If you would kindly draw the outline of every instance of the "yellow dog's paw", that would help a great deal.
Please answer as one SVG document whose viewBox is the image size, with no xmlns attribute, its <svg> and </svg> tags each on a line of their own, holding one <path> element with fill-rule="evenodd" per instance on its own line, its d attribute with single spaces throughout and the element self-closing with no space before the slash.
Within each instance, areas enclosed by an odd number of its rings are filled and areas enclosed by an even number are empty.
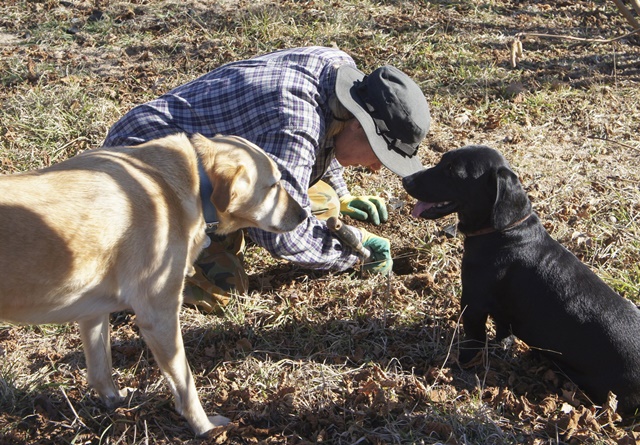
<svg viewBox="0 0 640 445">
<path fill-rule="evenodd" d="M 223 426 L 227 425 L 231 420 L 228 418 L 223 416 L 217 415 L 215 416 L 208 416 L 209 421 L 216 427 Z"/>
</svg>

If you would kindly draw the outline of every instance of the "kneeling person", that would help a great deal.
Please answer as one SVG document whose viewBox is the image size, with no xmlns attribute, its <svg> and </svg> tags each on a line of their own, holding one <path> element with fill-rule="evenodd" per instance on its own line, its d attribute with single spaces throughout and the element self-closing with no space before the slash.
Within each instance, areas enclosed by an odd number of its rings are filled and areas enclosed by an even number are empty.
<svg viewBox="0 0 640 445">
<path fill-rule="evenodd" d="M 242 136 L 265 150 L 280 168 L 284 187 L 308 212 L 308 218 L 293 231 L 282 234 L 269 233 L 259 229 L 248 229 L 248 236 L 274 256 L 311 269 L 342 271 L 354 266 L 359 260 L 357 252 L 339 241 L 328 229 L 325 220 L 340 213 L 378 225 L 389 218 L 384 200 L 376 196 L 351 196 L 342 175 L 344 166 L 364 166 L 376 172 L 383 165 L 400 176 L 406 176 L 423 168 L 416 152 L 429 129 L 430 119 L 428 104 L 418 85 L 405 74 L 392 66 L 383 66 L 366 75 L 357 69 L 352 58 L 339 49 L 320 47 L 305 47 L 279 51 L 224 65 L 147 103 L 137 106 L 120 119 L 109 131 L 104 145 L 132 145 L 177 132 Z M 227 303 L 231 291 L 246 292 L 248 279 L 242 264 L 245 237 L 239 232 L 221 238 L 213 235 L 211 244 L 197 261 L 196 272 L 185 294 L 187 300 L 193 301 L 210 310 Z M 388 273 L 392 266 L 389 240 L 361 228 L 357 235 L 372 252 L 372 259 L 362 267 L 370 273 Z"/>
</svg>

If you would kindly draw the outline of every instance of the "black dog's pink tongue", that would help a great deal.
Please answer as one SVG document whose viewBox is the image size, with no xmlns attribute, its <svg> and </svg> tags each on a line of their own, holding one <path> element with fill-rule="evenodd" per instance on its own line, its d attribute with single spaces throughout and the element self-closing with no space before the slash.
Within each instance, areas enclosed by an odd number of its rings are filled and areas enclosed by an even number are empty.
<svg viewBox="0 0 640 445">
<path fill-rule="evenodd" d="M 419 218 L 422 213 L 430 208 L 434 206 L 434 203 L 425 203 L 427 202 L 418 201 L 415 206 L 411 214 L 414 217 Z"/>
</svg>

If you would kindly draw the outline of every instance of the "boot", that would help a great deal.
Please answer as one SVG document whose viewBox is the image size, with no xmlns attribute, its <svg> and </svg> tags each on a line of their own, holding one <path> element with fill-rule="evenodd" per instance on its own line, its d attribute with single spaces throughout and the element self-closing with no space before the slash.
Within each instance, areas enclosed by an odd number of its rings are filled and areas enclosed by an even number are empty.
<svg viewBox="0 0 640 445">
<path fill-rule="evenodd" d="M 211 245 L 204 249 L 194 265 L 194 274 L 185 278 L 184 303 L 194 304 L 206 312 L 211 313 L 220 313 L 230 300 L 231 293 L 246 294 L 248 287 L 248 278 L 243 266 L 245 244 L 243 232 L 240 230 L 225 236 L 210 235 Z"/>
</svg>

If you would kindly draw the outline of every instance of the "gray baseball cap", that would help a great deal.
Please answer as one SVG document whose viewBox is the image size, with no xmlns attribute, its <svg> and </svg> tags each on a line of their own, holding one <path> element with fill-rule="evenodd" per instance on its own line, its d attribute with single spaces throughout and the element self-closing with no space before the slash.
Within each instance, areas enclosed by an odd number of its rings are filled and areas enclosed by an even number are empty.
<svg viewBox="0 0 640 445">
<path fill-rule="evenodd" d="M 388 65 L 378 68 L 368 76 L 350 65 L 343 65 L 338 68 L 335 91 L 339 100 L 358 120 L 364 129 L 373 151 L 383 165 L 401 177 L 407 176 L 424 168 L 417 155 L 419 145 L 426 135 L 430 127 L 430 115 L 428 103 L 419 86 L 408 76 L 397 68 Z"/>
</svg>

